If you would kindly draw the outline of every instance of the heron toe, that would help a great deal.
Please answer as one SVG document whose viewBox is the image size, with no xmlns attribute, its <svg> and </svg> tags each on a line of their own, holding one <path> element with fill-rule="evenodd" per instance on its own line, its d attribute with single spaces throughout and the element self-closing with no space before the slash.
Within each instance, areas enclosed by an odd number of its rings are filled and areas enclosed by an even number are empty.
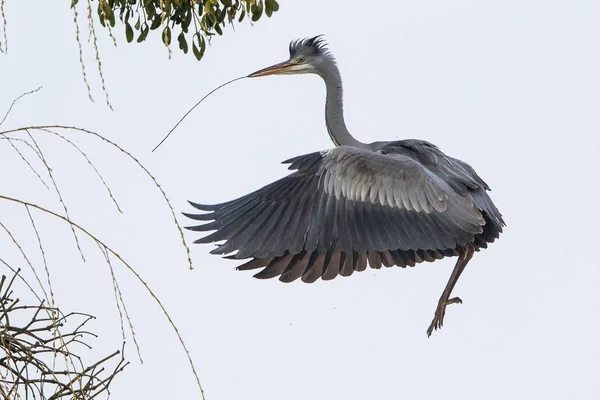
<svg viewBox="0 0 600 400">
<path fill-rule="evenodd" d="M 430 325 L 427 330 L 427 336 L 430 337 L 434 330 L 438 330 L 442 328 L 445 315 L 446 306 L 453 304 L 462 304 L 462 300 L 458 297 L 454 297 L 438 304 L 434 317 Z"/>
<path fill-rule="evenodd" d="M 436 310 L 434 317 L 432 321 L 427 330 L 427 336 L 430 337 L 434 330 L 438 330 L 442 328 L 443 324 L 443 320 L 445 315 L 445 309 L 447 304 L 440 304 Z"/>
<path fill-rule="evenodd" d="M 462 301 L 460 297 L 456 297 L 449 299 L 446 301 L 446 305 L 455 304 L 462 304 Z"/>
</svg>

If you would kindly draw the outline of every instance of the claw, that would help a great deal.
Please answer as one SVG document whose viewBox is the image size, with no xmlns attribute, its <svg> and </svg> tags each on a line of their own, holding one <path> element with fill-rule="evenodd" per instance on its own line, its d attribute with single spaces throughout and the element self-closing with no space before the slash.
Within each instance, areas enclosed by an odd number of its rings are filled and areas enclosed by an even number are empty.
<svg viewBox="0 0 600 400">
<path fill-rule="evenodd" d="M 440 302 L 437 308 L 433 319 L 430 325 L 427 330 L 427 336 L 430 337 L 434 330 L 438 330 L 442 328 L 445 314 L 446 306 L 453 304 L 462 304 L 462 300 L 458 297 L 453 298 L 449 299 L 442 303 Z"/>
<path fill-rule="evenodd" d="M 446 301 L 446 305 L 455 304 L 462 304 L 462 300 L 458 297 L 455 297 Z"/>
</svg>

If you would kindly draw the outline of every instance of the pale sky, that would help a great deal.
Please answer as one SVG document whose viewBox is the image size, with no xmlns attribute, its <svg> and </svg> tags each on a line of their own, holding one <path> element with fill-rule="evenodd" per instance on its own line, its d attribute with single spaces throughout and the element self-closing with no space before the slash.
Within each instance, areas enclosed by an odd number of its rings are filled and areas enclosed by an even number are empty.
<svg viewBox="0 0 600 400">
<path fill-rule="evenodd" d="M 235 271 L 236 262 L 209 255 L 212 245 L 191 245 L 200 235 L 185 231 L 195 269 L 189 272 L 180 237 L 156 187 L 130 160 L 93 138 L 69 133 L 94 161 L 125 212 L 119 214 L 86 161 L 68 145 L 38 132 L 36 137 L 51 165 L 72 217 L 119 252 L 149 282 L 171 314 L 189 348 L 208 399 L 530 399 L 600 399 L 600 301 L 600 264 L 596 255 L 600 217 L 600 50 L 599 1 L 336 1 L 280 1 L 281 11 L 253 26 L 244 23 L 214 39 L 202 63 L 174 48 L 171 61 L 155 33 L 146 44 L 126 44 L 121 27 L 114 32 L 120 45 L 114 49 L 105 29 L 97 27 L 106 83 L 115 112 L 105 108 L 91 46 L 85 46 L 85 63 L 96 103 L 88 101 L 79 63 L 73 16 L 66 3 L 6 1 L 9 54 L 0 55 L 0 115 L 20 93 L 42 86 L 44 90 L 21 101 L 1 129 L 37 124 L 64 124 L 94 129 L 133 153 L 156 176 L 172 203 L 182 225 L 191 225 L 180 213 L 193 211 L 186 200 L 205 203 L 232 200 L 287 174 L 281 160 L 332 147 L 324 125 L 324 86 L 317 76 L 284 76 L 239 81 L 219 91 L 194 111 L 156 154 L 149 151 L 199 98 L 223 82 L 286 59 L 289 40 L 325 33 L 344 78 L 346 120 L 351 133 L 364 142 L 418 137 L 435 143 L 446 153 L 470 163 L 492 188 L 491 196 L 508 224 L 500 240 L 475 255 L 453 291 L 465 303 L 448 307 L 444 327 L 428 339 L 425 332 L 456 259 L 447 259 L 410 268 L 372 270 L 327 282 L 285 284 L 254 279 L 252 273 Z M 156 304 L 124 268 L 115 267 L 145 360 L 139 365 L 131 342 L 126 353 L 132 363 L 112 384 L 112 399 L 198 398 L 199 394 L 182 349 Z M 60 308 L 88 312 L 99 318 L 91 325 L 100 336 L 87 356 L 99 357 L 120 348 L 121 336 L 109 272 L 95 244 L 79 236 L 89 261 L 82 265 L 68 227 L 36 212 Z M 6 143 L 0 143 L 0 192 L 61 211 L 60 205 Z M 0 202 L 0 217 L 36 256 L 37 243 L 23 208 Z M 22 265 L 7 236 L 0 232 L 0 253 L 16 265 Z M 87 41 L 86 22 L 82 19 L 82 38 Z"/>
</svg>

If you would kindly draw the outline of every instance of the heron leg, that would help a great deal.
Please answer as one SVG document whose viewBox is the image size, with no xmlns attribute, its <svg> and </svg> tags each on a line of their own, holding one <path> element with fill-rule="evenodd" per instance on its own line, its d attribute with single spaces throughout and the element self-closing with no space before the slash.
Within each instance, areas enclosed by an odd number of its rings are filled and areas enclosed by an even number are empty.
<svg viewBox="0 0 600 400">
<path fill-rule="evenodd" d="M 427 330 L 428 337 L 430 337 L 434 330 L 442 329 L 446 306 L 452 304 L 461 304 L 462 300 L 458 297 L 450 298 L 453 289 L 464 269 L 472 257 L 474 252 L 474 249 L 472 245 L 467 245 L 460 254 L 453 271 L 439 300 L 433 319 Z"/>
</svg>

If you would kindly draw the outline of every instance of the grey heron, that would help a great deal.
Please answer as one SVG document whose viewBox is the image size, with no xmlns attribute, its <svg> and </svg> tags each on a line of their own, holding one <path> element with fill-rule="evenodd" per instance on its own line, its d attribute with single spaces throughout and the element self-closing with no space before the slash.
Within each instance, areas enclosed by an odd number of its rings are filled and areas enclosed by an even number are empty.
<svg viewBox="0 0 600 400">
<path fill-rule="evenodd" d="M 190 219 L 210 222 L 187 228 L 194 231 L 215 231 L 194 243 L 224 242 L 210 252 L 236 260 L 251 259 L 236 269 L 243 270 L 263 269 L 253 276 L 262 279 L 278 277 L 281 282 L 328 280 L 366 270 L 367 265 L 374 269 L 395 266 L 404 267 L 454 256 L 458 259 L 439 301 L 426 335 L 442 327 L 447 304 L 462 303 L 459 297 L 451 297 L 454 286 L 473 254 L 497 239 L 505 225 L 501 214 L 487 194 L 489 187 L 469 164 L 446 155 L 436 146 L 426 141 L 413 139 L 362 143 L 350 134 L 344 120 L 341 76 L 336 62 L 320 34 L 312 38 L 295 40 L 290 43 L 288 60 L 252 73 L 248 77 L 289 74 L 316 74 L 322 78 L 326 87 L 325 121 L 328 133 L 335 146 L 331 149 L 295 157 L 285 161 L 293 173 L 251 193 L 234 200 L 214 205 L 190 204 L 205 213 L 197 214 L 183 213 Z"/>
</svg>

